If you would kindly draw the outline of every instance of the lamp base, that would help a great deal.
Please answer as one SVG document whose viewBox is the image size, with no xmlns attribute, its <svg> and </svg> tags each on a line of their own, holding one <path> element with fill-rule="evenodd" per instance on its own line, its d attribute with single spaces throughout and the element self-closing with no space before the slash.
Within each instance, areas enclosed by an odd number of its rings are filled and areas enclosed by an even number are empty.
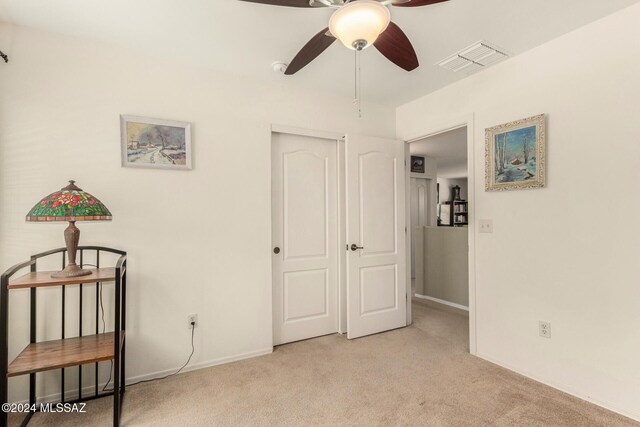
<svg viewBox="0 0 640 427">
<path fill-rule="evenodd" d="M 70 264 L 65 267 L 65 269 L 59 272 L 55 272 L 51 274 L 51 278 L 67 278 L 78 277 L 92 274 L 92 270 L 82 269 L 76 264 Z"/>
<path fill-rule="evenodd" d="M 68 264 L 62 271 L 51 274 L 51 278 L 67 278 L 83 276 L 91 274 L 90 270 L 80 268 L 76 263 L 76 255 L 80 234 L 80 230 L 75 225 L 75 221 L 69 221 L 69 226 L 65 229 L 64 234 L 68 256 Z"/>
</svg>

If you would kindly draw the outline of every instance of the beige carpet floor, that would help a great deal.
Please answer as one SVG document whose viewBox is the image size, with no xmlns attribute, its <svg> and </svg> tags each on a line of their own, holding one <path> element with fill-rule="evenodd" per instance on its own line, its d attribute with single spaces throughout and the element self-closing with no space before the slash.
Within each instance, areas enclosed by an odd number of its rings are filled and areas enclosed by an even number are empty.
<svg viewBox="0 0 640 427">
<path fill-rule="evenodd" d="M 474 357 L 468 354 L 468 320 L 465 314 L 447 308 L 414 303 L 414 324 L 410 327 L 351 341 L 342 336 L 334 335 L 277 347 L 273 354 L 235 363 L 187 373 L 161 381 L 133 386 L 126 393 L 122 423 L 127 426 L 258 426 L 373 425 L 396 426 L 636 426 L 640 424 Z M 31 426 L 109 426 L 111 421 L 111 399 L 107 398 L 89 403 L 86 414 L 35 414 Z"/>
</svg>

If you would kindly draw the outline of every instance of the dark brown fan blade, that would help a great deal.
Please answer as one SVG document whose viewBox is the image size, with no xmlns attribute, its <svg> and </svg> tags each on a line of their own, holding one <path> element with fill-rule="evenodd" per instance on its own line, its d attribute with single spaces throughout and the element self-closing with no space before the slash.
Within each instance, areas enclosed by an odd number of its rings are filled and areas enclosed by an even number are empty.
<svg viewBox="0 0 640 427">
<path fill-rule="evenodd" d="M 415 51 L 410 41 L 401 29 L 391 21 L 386 30 L 379 36 L 374 45 L 385 57 L 395 64 L 407 71 L 411 71 L 415 69 L 420 65 Z"/>
<path fill-rule="evenodd" d="M 400 7 L 413 7 L 426 6 L 442 2 L 448 1 L 450 0 L 410 0 L 409 2 L 401 3 L 393 3 L 392 2 L 393 6 Z"/>
<path fill-rule="evenodd" d="M 330 45 L 334 43 L 336 39 L 332 36 L 328 34 L 328 28 L 325 28 L 314 36 L 299 52 L 291 62 L 284 73 L 287 75 L 292 75 L 299 71 L 307 65 L 327 49 Z"/>
<path fill-rule="evenodd" d="M 283 6 L 292 7 L 307 8 L 314 7 L 309 4 L 309 0 L 239 0 L 241 1 L 264 4 L 268 5 Z"/>
</svg>

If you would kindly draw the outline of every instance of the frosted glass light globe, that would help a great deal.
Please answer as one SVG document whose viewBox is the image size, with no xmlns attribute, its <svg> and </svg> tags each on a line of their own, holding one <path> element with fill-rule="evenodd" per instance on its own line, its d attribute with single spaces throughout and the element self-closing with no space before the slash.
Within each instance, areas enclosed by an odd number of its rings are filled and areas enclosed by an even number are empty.
<svg viewBox="0 0 640 427">
<path fill-rule="evenodd" d="M 346 5 L 336 11 L 332 16 L 329 23 L 329 27 L 331 34 L 343 43 L 347 48 L 355 50 L 361 50 L 369 46 L 375 42 L 381 33 L 385 31 L 390 22 L 390 13 L 388 8 L 378 2 L 371 0 L 357 0 Z"/>
</svg>

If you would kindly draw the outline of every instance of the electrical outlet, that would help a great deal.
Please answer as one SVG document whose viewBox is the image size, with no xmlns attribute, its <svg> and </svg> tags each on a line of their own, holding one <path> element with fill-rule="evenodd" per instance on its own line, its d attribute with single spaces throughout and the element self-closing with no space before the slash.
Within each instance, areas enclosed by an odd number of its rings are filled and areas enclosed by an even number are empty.
<svg viewBox="0 0 640 427">
<path fill-rule="evenodd" d="M 546 322 L 540 321 L 539 324 L 539 335 L 542 337 L 547 338 L 551 338 L 551 324 L 550 322 Z"/>
<path fill-rule="evenodd" d="M 493 233 L 493 225 L 492 220 L 488 219 L 482 219 L 484 220 L 479 220 L 479 229 L 480 233 Z"/>
<path fill-rule="evenodd" d="M 191 314 L 187 316 L 188 324 L 188 329 L 190 329 L 193 327 L 197 327 L 198 325 L 198 315 L 196 314 Z M 192 327 L 192 323 L 194 324 Z"/>
</svg>

